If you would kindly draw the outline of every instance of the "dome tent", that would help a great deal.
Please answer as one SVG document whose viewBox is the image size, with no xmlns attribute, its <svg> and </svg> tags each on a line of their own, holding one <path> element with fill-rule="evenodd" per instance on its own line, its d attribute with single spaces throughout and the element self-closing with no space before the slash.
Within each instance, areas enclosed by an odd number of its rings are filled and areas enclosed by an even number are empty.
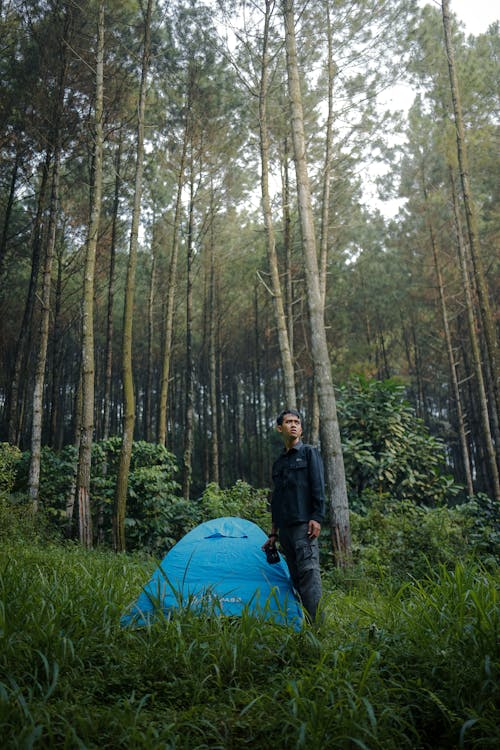
<svg viewBox="0 0 500 750">
<path fill-rule="evenodd" d="M 241 518 L 223 517 L 204 522 L 190 531 L 167 553 L 132 607 L 121 619 L 121 625 L 143 626 L 151 623 L 157 611 L 161 610 L 167 617 L 179 607 L 189 607 L 198 611 L 238 617 L 245 611 L 254 616 L 291 626 L 298 630 L 302 624 L 302 609 L 295 595 L 287 565 L 283 557 L 277 564 L 269 564 L 261 548 L 267 537 L 255 523 Z"/>
</svg>

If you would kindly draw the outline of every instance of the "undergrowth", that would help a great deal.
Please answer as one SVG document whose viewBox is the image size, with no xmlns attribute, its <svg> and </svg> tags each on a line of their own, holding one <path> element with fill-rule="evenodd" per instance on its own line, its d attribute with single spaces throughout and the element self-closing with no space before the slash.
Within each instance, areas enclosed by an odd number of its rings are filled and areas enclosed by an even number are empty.
<svg viewBox="0 0 500 750">
<path fill-rule="evenodd" d="M 0 553 L 0 734 L 3 748 L 128 748 L 154 750 L 191 750 L 205 748 L 364 748 L 384 750 L 466 748 L 497 748 L 500 743 L 498 724 L 498 644 L 497 574 L 476 564 L 458 563 L 452 571 L 442 567 L 423 578 L 397 587 L 390 581 L 326 584 L 323 623 L 316 629 L 306 626 L 300 633 L 246 616 L 238 619 L 206 618 L 184 611 L 168 622 L 160 616 L 152 627 L 135 630 L 119 628 L 119 619 L 155 567 L 154 559 L 83 550 L 79 547 L 29 543 L 20 546 L 4 541 Z"/>
</svg>

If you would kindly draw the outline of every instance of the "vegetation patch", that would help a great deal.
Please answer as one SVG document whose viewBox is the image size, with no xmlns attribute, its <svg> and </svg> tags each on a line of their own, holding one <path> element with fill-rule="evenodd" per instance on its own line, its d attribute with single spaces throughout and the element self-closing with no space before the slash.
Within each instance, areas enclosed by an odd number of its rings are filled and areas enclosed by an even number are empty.
<svg viewBox="0 0 500 750">
<path fill-rule="evenodd" d="M 5 542 L 0 553 L 0 733 L 6 748 L 102 747 L 181 748 L 293 747 L 380 748 L 495 748 L 500 740 L 496 709 L 498 697 L 498 629 L 498 572 L 473 563 L 457 563 L 452 571 L 443 566 L 425 577 L 396 587 L 393 581 L 343 584 L 327 576 L 323 623 L 315 630 L 306 627 L 299 633 L 277 625 L 263 623 L 251 618 L 202 618 L 186 610 L 168 622 L 161 617 L 149 628 L 134 630 L 120 628 L 119 619 L 153 569 L 154 559 L 57 545 L 26 543 L 23 547 Z"/>
</svg>

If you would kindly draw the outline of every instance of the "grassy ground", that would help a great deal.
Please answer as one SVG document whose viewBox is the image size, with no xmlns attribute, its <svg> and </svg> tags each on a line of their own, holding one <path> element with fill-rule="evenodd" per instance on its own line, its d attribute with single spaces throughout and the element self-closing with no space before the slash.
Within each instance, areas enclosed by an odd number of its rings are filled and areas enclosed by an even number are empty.
<svg viewBox="0 0 500 750">
<path fill-rule="evenodd" d="M 137 594 L 154 566 L 154 562 L 72 547 L 2 544 L 0 551 L 0 735 L 2 748 L 128 748 L 154 750 L 217 748 L 348 748 L 393 749 L 496 748 L 500 746 L 498 703 L 498 576 L 477 566 L 458 564 L 451 573 L 443 568 L 423 580 L 401 587 L 385 582 L 358 581 L 352 588 L 326 582 L 325 621 L 317 631 L 306 627 L 299 633 L 247 617 L 235 620 L 197 617 L 187 611 L 168 623 L 160 621 L 149 629 L 130 631 L 119 628 L 120 615 Z"/>
</svg>

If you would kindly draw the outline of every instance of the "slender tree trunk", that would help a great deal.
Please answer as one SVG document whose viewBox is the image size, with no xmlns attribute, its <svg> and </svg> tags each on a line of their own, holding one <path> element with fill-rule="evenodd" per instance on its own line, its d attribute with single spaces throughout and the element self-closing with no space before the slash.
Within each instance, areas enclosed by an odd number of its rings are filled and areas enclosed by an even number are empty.
<svg viewBox="0 0 500 750">
<path fill-rule="evenodd" d="M 124 306 L 123 329 L 123 435 L 114 501 L 113 516 L 113 543 L 115 551 L 124 551 L 126 546 L 125 535 L 125 522 L 129 472 L 131 459 L 135 418 L 135 402 L 132 363 L 132 338 L 133 312 L 137 258 L 139 226 L 142 194 L 142 180 L 144 163 L 144 122 L 150 49 L 151 18 L 153 0 L 148 0 L 146 11 L 144 31 L 144 42 L 138 112 L 137 147 L 133 208 Z"/>
<path fill-rule="evenodd" d="M 218 267 L 214 231 L 213 186 L 212 187 L 212 207 L 211 214 L 212 218 L 210 230 L 209 247 L 209 279 L 208 302 L 209 332 L 209 372 L 210 394 L 210 423 L 211 429 L 210 452 L 210 465 L 209 478 L 218 485 L 220 480 L 219 471 L 219 439 L 218 426 L 219 416 L 217 386 L 217 353 L 218 349 L 217 340 L 218 301 L 217 292 Z"/>
<path fill-rule="evenodd" d="M 274 0 L 266 0 L 263 39 L 259 103 L 259 115 L 261 166 L 261 185 L 263 214 L 266 232 L 267 250 L 272 286 L 272 293 L 284 381 L 285 401 L 284 406 L 296 407 L 296 396 L 294 370 L 290 347 L 280 278 L 279 274 L 269 190 L 269 137 L 267 125 L 267 87 L 269 54 L 268 49 L 269 25 L 274 4 Z"/>
<path fill-rule="evenodd" d="M 60 132 L 60 123 L 57 118 L 55 125 L 56 130 L 53 168 L 46 249 L 42 275 L 40 328 L 33 397 L 33 415 L 31 439 L 31 449 L 28 486 L 33 511 L 38 511 L 43 413 L 43 403 L 47 350 L 49 334 L 51 293 L 52 269 L 56 237 L 59 190 Z M 62 96 L 63 83 L 61 79 L 60 83 Z"/>
<path fill-rule="evenodd" d="M 80 373 L 77 385 L 74 401 L 74 423 L 75 427 L 74 434 L 74 446 L 77 457 L 79 454 L 81 435 L 82 402 L 82 369 L 80 365 L 79 369 Z M 78 461 L 75 461 L 74 466 L 71 485 L 70 489 L 66 498 L 66 506 L 65 510 L 66 522 L 66 535 L 69 539 L 73 534 L 73 524 L 77 482 Z"/>
<path fill-rule="evenodd" d="M 53 152 L 53 143 L 47 149 L 41 177 L 33 233 L 31 271 L 27 297 L 16 348 L 16 353 L 13 371 L 11 377 L 11 385 L 9 397 L 9 413 L 8 442 L 13 445 L 19 445 L 21 420 L 20 415 L 21 408 L 20 395 L 22 379 L 25 375 L 27 354 L 32 333 L 33 315 L 41 258 L 43 226 L 43 217 L 46 206 L 47 191 Z"/>
<path fill-rule="evenodd" d="M 31 439 L 31 450 L 28 481 L 29 495 L 34 513 L 38 510 L 43 416 L 43 402 L 45 382 L 45 374 L 49 333 L 53 259 L 55 251 L 59 194 L 62 114 L 64 105 L 64 95 L 67 64 L 65 38 L 68 26 L 64 23 L 64 37 L 61 41 L 61 61 L 58 79 L 57 98 L 53 112 L 53 128 L 51 140 L 53 147 L 53 161 L 45 255 L 43 264 L 40 303 L 41 307 L 38 349 L 36 361 L 35 374 Z"/>
<path fill-rule="evenodd" d="M 323 167 L 321 217 L 320 248 L 319 261 L 320 289 L 324 317 L 325 312 L 327 280 L 330 195 L 332 164 L 333 123 L 334 119 L 333 106 L 333 92 L 335 69 L 333 58 L 333 46 L 329 0 L 325 1 L 326 18 L 326 27 L 328 51 L 327 65 L 328 75 L 328 103 L 325 133 L 325 155 Z M 315 377 L 313 380 L 312 410 L 311 421 L 311 439 L 315 444 L 319 438 L 320 420 L 318 396 Z"/>
<path fill-rule="evenodd" d="M 167 441 L 167 411 L 173 329 L 176 282 L 179 245 L 179 234 L 182 204 L 182 192 L 184 185 L 184 176 L 189 127 L 186 121 L 184 132 L 181 157 L 178 175 L 177 192 L 173 226 L 172 245 L 167 284 L 163 344 L 163 355 L 158 422 L 158 442 L 164 446 Z M 189 113 L 190 102 L 189 97 L 186 107 Z"/>
<path fill-rule="evenodd" d="M 351 557 L 351 547 L 349 513 L 346 483 L 335 397 L 332 379 L 322 304 L 312 206 L 307 166 L 302 104 L 296 50 L 293 0 L 283 0 L 288 81 L 291 110 L 291 120 L 295 159 L 299 211 L 306 276 L 312 356 L 315 377 L 317 382 L 320 417 L 321 444 L 328 487 L 331 521 L 331 533 L 333 549 L 337 565 L 347 565 Z"/>
<path fill-rule="evenodd" d="M 94 290 L 95 262 L 99 231 L 102 194 L 103 160 L 103 94 L 104 46 L 104 0 L 100 0 L 98 10 L 96 69 L 96 83 L 93 186 L 91 198 L 90 221 L 86 252 L 84 279 L 82 320 L 82 418 L 77 477 L 78 516 L 79 520 L 79 540 L 86 547 L 91 549 L 93 540 L 90 500 L 91 457 L 94 427 L 95 377 L 94 332 Z"/>
<path fill-rule="evenodd" d="M 115 280 L 115 271 L 117 236 L 119 201 L 121 186 L 121 161 L 123 137 L 120 129 L 115 161 L 115 179 L 110 250 L 110 257 L 108 281 L 108 292 L 106 326 L 105 380 L 103 430 L 103 439 L 107 440 L 110 433 L 111 401 L 113 361 L 113 315 Z"/>
<path fill-rule="evenodd" d="M 190 173 L 190 192 L 188 218 L 187 245 L 187 271 L 186 294 L 186 377 L 185 400 L 184 442 L 183 461 L 183 496 L 185 500 L 189 500 L 192 474 L 193 427 L 194 415 L 194 367 L 193 344 L 193 266 L 194 257 L 193 234 L 194 192 L 194 164 L 191 156 Z"/>
<path fill-rule="evenodd" d="M 62 347 L 64 342 L 61 327 L 62 285 L 63 269 L 62 250 L 57 251 L 57 275 L 55 293 L 54 316 L 54 327 L 52 359 L 50 368 L 52 372 L 51 400 L 50 417 L 50 430 L 49 441 L 51 446 L 56 450 L 60 450 L 59 430 L 58 429 L 59 424 L 60 402 L 59 394 L 60 390 L 60 385 L 63 380 L 63 361 L 64 357 Z"/>
<path fill-rule="evenodd" d="M 16 150 L 16 154 L 12 170 L 10 185 L 5 211 L 4 220 L 1 237 L 0 238 L 0 277 L 1 279 L 7 247 L 9 225 L 14 203 L 15 193 L 20 160 L 19 150 Z"/>
<path fill-rule="evenodd" d="M 474 374 L 476 381 L 480 414 L 485 451 L 489 468 L 491 490 L 496 499 L 500 499 L 500 484 L 495 452 L 491 432 L 486 393 L 481 365 L 480 347 L 476 330 L 476 324 L 465 246 L 460 226 L 460 215 L 457 197 L 457 193 L 452 175 L 452 191 L 455 229 L 457 246 L 464 290 Z"/>
<path fill-rule="evenodd" d="M 147 352 L 147 366 L 145 396 L 144 409 L 144 429 L 146 441 L 152 442 L 153 438 L 152 423 L 152 402 L 153 380 L 153 353 L 154 331 L 154 313 L 157 267 L 157 220 L 153 219 L 151 262 L 150 278 L 148 300 Z"/>
<path fill-rule="evenodd" d="M 290 195 L 289 162 L 289 139 L 286 135 L 284 139 L 282 173 L 282 204 L 283 226 L 283 239 L 285 263 L 285 310 L 288 311 L 287 318 L 288 341 L 292 360 L 294 355 L 294 320 L 293 309 L 294 305 L 293 284 L 292 258 Z"/>
<path fill-rule="evenodd" d="M 328 104 L 325 131 L 325 153 L 323 169 L 323 180 L 321 214 L 320 255 L 319 267 L 320 277 L 320 289 L 324 309 L 326 300 L 328 254 L 329 223 L 330 207 L 330 193 L 332 165 L 333 124 L 334 120 L 333 101 L 333 93 L 335 70 L 333 58 L 333 44 L 330 13 L 330 0 L 325 1 L 328 54 L 327 65 L 328 75 Z"/>
<path fill-rule="evenodd" d="M 471 498 L 474 492 L 471 468 L 462 403 L 451 334 L 449 325 L 447 307 L 438 248 L 430 219 L 428 218 L 427 222 L 432 250 L 440 303 L 441 312 L 450 372 L 450 377 L 455 405 L 456 411 L 463 466 L 465 474 L 468 494 Z M 424 198 L 427 204 L 427 192 L 424 184 Z"/>
<path fill-rule="evenodd" d="M 500 409 L 500 401 L 498 383 L 498 340 L 496 336 L 489 300 L 488 288 L 485 278 L 479 242 L 477 222 L 477 210 L 473 199 L 470 181 L 464 124 L 455 63 L 449 12 L 449 0 L 442 0 L 442 11 L 445 43 L 447 55 L 452 100 L 454 113 L 458 161 L 459 165 L 469 244 L 481 315 L 481 321 L 485 339 L 488 358 L 494 392 L 494 407 L 498 415 Z"/>
</svg>

